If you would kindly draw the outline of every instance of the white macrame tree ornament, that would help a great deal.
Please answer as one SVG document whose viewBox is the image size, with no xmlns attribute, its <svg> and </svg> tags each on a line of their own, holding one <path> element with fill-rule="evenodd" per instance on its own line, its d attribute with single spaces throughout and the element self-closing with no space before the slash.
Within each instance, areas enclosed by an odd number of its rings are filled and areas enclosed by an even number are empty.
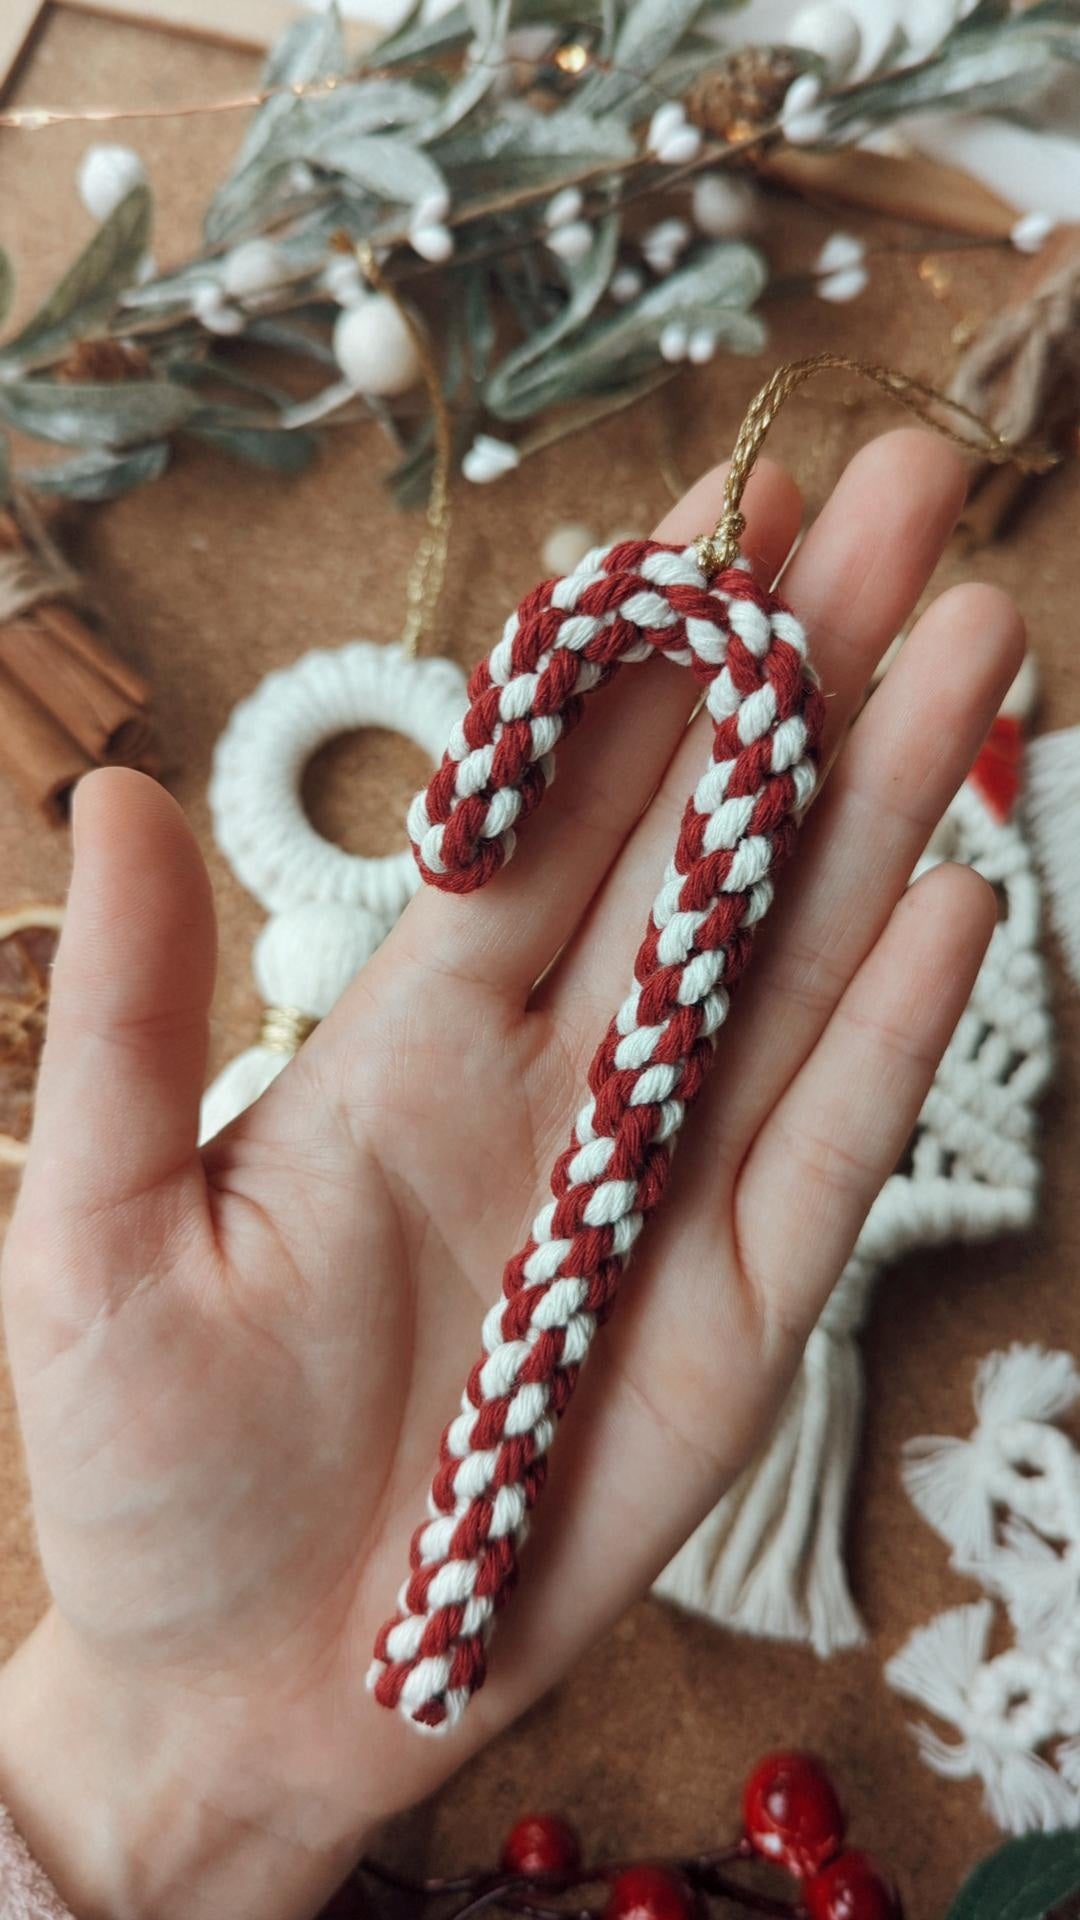
<svg viewBox="0 0 1080 1920">
<path fill-rule="evenodd" d="M 410 847 L 380 858 L 352 854 L 321 837 L 302 810 L 301 782 L 308 760 L 328 740 L 367 726 L 404 733 L 436 763 L 448 735 L 467 705 L 465 679 L 457 665 L 441 656 L 416 660 L 398 646 L 357 642 L 335 650 L 316 650 L 270 675 L 235 709 L 215 750 L 209 794 L 215 838 L 239 879 L 271 915 L 254 944 L 252 973 L 267 1010 L 260 1038 L 226 1065 L 203 1097 L 200 1138 L 211 1139 L 258 1098 L 283 1069 L 305 1033 L 327 1014 L 384 937 L 420 881 Z"/>
<path fill-rule="evenodd" d="M 1080 1375 L 1071 1354 L 1018 1345 L 989 1356 L 978 1368 L 975 1386 L 976 1428 L 967 1440 L 938 1435 L 910 1442 L 905 1454 L 904 1483 L 917 1508 L 952 1549 L 951 1564 L 979 1582 L 990 1597 L 945 1612 L 915 1632 L 884 1670 L 889 1684 L 953 1727 L 951 1740 L 924 1724 L 914 1729 L 926 1765 L 949 1779 L 981 1778 L 989 1813 L 1004 1830 L 1015 1833 L 1080 1826 L 1080 1452 L 1055 1423 L 1080 1402 Z M 1013 1645 L 994 1654 L 1003 1614 L 1013 1633 Z"/>
<path fill-rule="evenodd" d="M 856 1341 L 875 1281 L 883 1269 L 914 1249 L 958 1239 L 976 1241 L 1031 1224 L 1040 1170 L 1034 1148 L 1034 1104 L 1049 1075 L 1052 1034 L 1039 948 L 1039 885 L 1023 829 L 1014 809 L 1022 743 L 1018 714 L 1031 706 L 1032 680 L 1026 674 L 1013 690 L 975 767 L 951 805 L 915 875 L 946 858 L 971 864 L 997 888 L 1004 907 L 973 992 L 924 1105 L 906 1165 L 889 1178 L 872 1208 L 847 1267 L 810 1338 L 790 1397 L 765 1449 L 687 1542 L 656 1583 L 655 1593 L 734 1628 L 763 1636 L 809 1642 L 821 1656 L 861 1642 L 866 1635 L 848 1583 L 843 1547 L 846 1508 L 861 1428 L 862 1370 Z"/>
</svg>

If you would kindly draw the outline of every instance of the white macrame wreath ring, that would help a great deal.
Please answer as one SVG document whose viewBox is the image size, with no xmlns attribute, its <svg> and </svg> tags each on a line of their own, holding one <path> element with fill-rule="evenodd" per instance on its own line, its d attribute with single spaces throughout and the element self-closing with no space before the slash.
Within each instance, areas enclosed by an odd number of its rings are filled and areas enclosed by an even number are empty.
<svg viewBox="0 0 1080 1920">
<path fill-rule="evenodd" d="M 388 728 L 413 740 L 436 763 L 467 702 L 465 678 L 454 662 L 440 658 L 415 659 L 400 647 L 357 642 L 336 650 L 316 650 L 269 676 L 234 711 L 217 745 L 209 793 L 216 840 L 238 877 L 271 915 L 254 943 L 253 972 L 265 1009 L 257 1041 L 228 1062 L 204 1095 L 199 1138 L 211 1139 L 265 1092 L 318 1021 L 326 1016 L 389 930 L 420 881 L 410 849 L 375 858 L 349 852 L 322 838 L 304 813 L 300 789 L 305 766 L 321 745 L 345 733 L 370 726 Z"/>
<path fill-rule="evenodd" d="M 465 706 L 465 681 L 458 666 L 444 658 L 413 659 L 398 646 L 355 642 L 340 649 L 311 651 L 293 665 L 269 674 L 254 693 L 236 707 L 216 750 L 209 792 L 216 840 L 241 881 L 269 912 L 276 912 L 315 900 L 362 906 L 389 925 L 397 917 L 420 882 L 411 849 L 373 858 L 348 852 L 320 836 L 304 812 L 300 789 L 304 769 L 316 751 L 331 739 L 365 727 L 385 728 L 411 738 L 437 765 L 449 734 Z"/>
</svg>

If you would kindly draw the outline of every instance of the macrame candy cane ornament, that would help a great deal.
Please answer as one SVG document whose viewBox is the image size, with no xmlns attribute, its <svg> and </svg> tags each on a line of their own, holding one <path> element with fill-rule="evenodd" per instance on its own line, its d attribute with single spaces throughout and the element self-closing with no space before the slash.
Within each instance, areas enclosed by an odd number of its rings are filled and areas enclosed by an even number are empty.
<svg viewBox="0 0 1080 1920">
<path fill-rule="evenodd" d="M 431 1732 L 452 1727 L 485 1679 L 487 1642 L 494 1616 L 512 1593 L 530 1515 L 544 1485 L 547 1455 L 597 1328 L 610 1315 L 632 1247 L 661 1197 L 679 1129 L 702 1084 L 736 984 L 811 795 L 824 708 L 801 626 L 779 597 L 758 585 L 738 551 L 741 494 L 767 428 L 787 393 L 820 367 L 854 364 L 826 355 L 778 371 L 753 402 L 733 453 L 720 527 L 687 548 L 634 540 L 590 552 L 569 576 L 542 584 L 525 599 L 469 683 L 469 709 L 451 735 L 441 767 L 409 811 L 409 834 L 425 881 L 464 894 L 494 879 L 552 778 L 556 747 L 581 718 L 585 699 L 623 666 L 659 654 L 695 673 L 714 729 L 710 758 L 685 806 L 676 845 L 652 908 L 628 993 L 593 1056 L 584 1100 L 525 1245 L 509 1261 L 455 1420 L 445 1430 L 429 1498 L 429 1517 L 415 1532 L 397 1611 L 378 1634 L 369 1683 L 378 1701 Z M 928 391 L 887 370 L 859 368 L 925 415 Z"/>
</svg>

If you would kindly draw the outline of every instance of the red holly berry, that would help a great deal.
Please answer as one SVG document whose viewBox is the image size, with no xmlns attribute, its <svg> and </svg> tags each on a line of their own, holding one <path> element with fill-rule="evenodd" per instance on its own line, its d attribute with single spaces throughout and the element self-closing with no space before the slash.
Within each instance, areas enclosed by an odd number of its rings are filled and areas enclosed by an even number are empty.
<svg viewBox="0 0 1080 1920">
<path fill-rule="evenodd" d="M 579 1867 L 581 1858 L 580 1845 L 575 1829 L 559 1814 L 544 1813 L 525 1816 L 517 1822 L 506 1837 L 501 1854 L 501 1866 L 509 1873 L 532 1879 L 571 1874 Z"/>
<path fill-rule="evenodd" d="M 746 1784 L 743 1803 L 744 1833 L 754 1852 L 782 1866 L 799 1878 L 808 1878 L 840 1851 L 845 1831 L 845 1818 L 831 1780 L 820 1761 L 803 1752 L 778 1752 L 761 1759 Z"/>
<path fill-rule="evenodd" d="M 678 1875 L 664 1868 L 648 1864 L 640 1864 L 625 1868 L 612 1877 L 603 1920 L 693 1920 L 694 1904 L 690 1889 Z"/>
<path fill-rule="evenodd" d="M 902 1910 L 895 1888 L 884 1872 L 869 1855 L 857 1850 L 848 1850 L 841 1853 L 806 1883 L 804 1890 L 805 1905 L 811 1920 L 901 1920 Z"/>
</svg>

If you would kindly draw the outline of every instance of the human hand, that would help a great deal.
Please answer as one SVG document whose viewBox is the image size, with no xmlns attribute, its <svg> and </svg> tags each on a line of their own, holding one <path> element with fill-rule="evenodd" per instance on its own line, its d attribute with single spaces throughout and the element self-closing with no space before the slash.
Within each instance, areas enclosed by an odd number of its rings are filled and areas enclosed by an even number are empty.
<svg viewBox="0 0 1080 1920">
<path fill-rule="evenodd" d="M 706 752 L 691 677 L 657 661 L 624 673 L 561 751 L 559 778 L 509 870 L 469 900 L 425 891 L 269 1094 L 202 1154 L 195 1145 L 213 970 L 213 914 L 203 862 L 176 806 L 153 783 L 119 771 L 91 776 L 77 797 L 75 874 L 57 969 L 32 1151 L 4 1262 L 5 1319 L 52 1612 L 0 1679 L 0 1790 L 79 1913 L 304 1915 L 329 1893 L 375 1822 L 418 1798 L 541 1692 L 650 1580 L 755 1451 L 789 1384 L 802 1345 L 908 1135 L 990 936 L 994 899 L 977 875 L 946 867 L 904 891 L 919 851 L 973 759 L 1023 651 L 1019 616 L 996 590 L 966 586 L 934 604 L 850 732 L 785 876 L 674 1171 L 668 1203 L 641 1242 L 617 1316 L 600 1337 L 557 1446 L 519 1597 L 499 1630 L 487 1687 L 449 1740 L 422 1743 L 363 1692 L 370 1647 L 402 1574 L 445 1417 L 453 1410 L 506 1256 L 522 1241 L 578 1101 L 590 1055 L 624 989 L 656 879 Z M 908 429 L 872 444 L 851 465 L 784 577 L 830 701 L 826 758 L 846 734 L 873 666 L 919 596 L 963 498 L 959 456 Z M 788 552 L 800 515 L 793 484 L 765 462 L 747 494 L 747 550 L 767 582 Z M 712 474 L 666 520 L 659 536 L 686 539 L 715 521 L 722 476 Z"/>
</svg>

